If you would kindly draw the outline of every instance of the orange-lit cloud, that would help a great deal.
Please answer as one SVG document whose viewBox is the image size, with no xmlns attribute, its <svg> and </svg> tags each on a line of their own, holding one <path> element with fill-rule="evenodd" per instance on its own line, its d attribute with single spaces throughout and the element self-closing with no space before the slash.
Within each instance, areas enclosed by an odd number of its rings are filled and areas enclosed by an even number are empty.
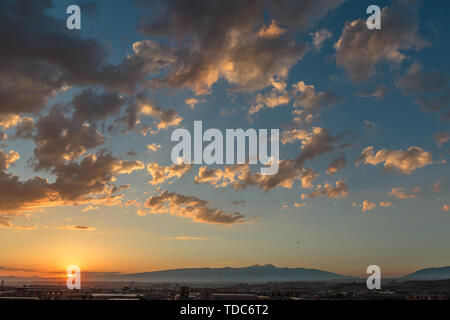
<svg viewBox="0 0 450 320">
<path fill-rule="evenodd" d="M 419 147 L 413 146 L 409 148 L 405 151 L 401 150 L 391 150 L 383 149 L 375 153 L 373 147 L 369 146 L 362 151 L 360 156 L 356 162 L 356 166 L 362 163 L 366 164 L 370 164 L 375 166 L 383 162 L 385 171 L 389 171 L 396 170 L 404 174 L 410 174 L 415 170 L 433 163 L 432 157 L 431 153 L 428 152 Z"/>
<path fill-rule="evenodd" d="M 420 192 L 420 188 L 416 187 L 411 190 L 413 191 L 407 192 L 408 191 L 404 188 L 393 188 L 390 193 L 392 195 L 399 199 L 414 199 L 417 197 L 417 193 Z"/>
<path fill-rule="evenodd" d="M 157 185 L 162 183 L 170 179 L 175 177 L 179 179 L 185 175 L 185 174 L 191 170 L 193 164 L 183 164 L 185 163 L 177 164 L 173 164 L 169 166 L 162 166 L 157 163 L 149 163 L 147 166 L 147 171 L 153 178 L 148 182 L 153 185 Z"/>
</svg>

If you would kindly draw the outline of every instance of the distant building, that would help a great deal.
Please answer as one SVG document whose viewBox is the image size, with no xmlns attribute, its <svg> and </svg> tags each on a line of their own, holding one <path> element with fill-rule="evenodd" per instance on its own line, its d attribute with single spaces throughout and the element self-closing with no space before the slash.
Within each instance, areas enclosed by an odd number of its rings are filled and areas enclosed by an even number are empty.
<svg viewBox="0 0 450 320">
<path fill-rule="evenodd" d="M 138 300 L 143 296 L 139 294 L 134 294 L 114 293 L 93 293 L 89 295 L 92 300 Z"/>
<path fill-rule="evenodd" d="M 258 300 L 258 296 L 255 294 L 244 294 L 230 293 L 232 294 L 226 293 L 214 293 L 216 294 L 212 294 L 212 300 Z"/>
<path fill-rule="evenodd" d="M 212 298 L 212 289 L 210 288 L 202 288 L 200 291 L 199 299 L 202 300 L 211 300 Z"/>
</svg>

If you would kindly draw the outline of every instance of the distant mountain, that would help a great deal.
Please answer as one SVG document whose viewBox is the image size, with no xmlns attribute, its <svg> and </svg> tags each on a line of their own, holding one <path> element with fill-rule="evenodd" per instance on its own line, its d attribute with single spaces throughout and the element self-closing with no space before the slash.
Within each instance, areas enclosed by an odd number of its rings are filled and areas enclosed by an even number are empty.
<svg viewBox="0 0 450 320">
<path fill-rule="evenodd" d="M 415 272 L 402 277 L 402 280 L 435 280 L 450 279 L 450 266 L 444 266 L 446 267 L 428 268 L 422 269 Z"/>
<path fill-rule="evenodd" d="M 279 268 L 272 265 L 255 265 L 250 267 L 236 268 L 227 267 L 223 268 L 194 268 L 180 269 L 120 275 L 115 277 L 116 280 L 123 281 L 150 282 L 216 282 L 220 281 L 235 282 L 256 282 L 279 281 L 343 281 L 357 279 L 317 269 L 295 268 Z"/>
</svg>

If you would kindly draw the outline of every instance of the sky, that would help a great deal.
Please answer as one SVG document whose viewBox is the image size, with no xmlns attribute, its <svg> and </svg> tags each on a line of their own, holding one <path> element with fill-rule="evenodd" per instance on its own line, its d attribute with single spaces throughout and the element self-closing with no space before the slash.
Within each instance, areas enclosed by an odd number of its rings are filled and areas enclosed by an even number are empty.
<svg viewBox="0 0 450 320">
<path fill-rule="evenodd" d="M 286 0 L 224 1 L 20 1 L 0 0 L 0 164 L 0 275 L 43 275 L 64 271 L 68 265 L 78 265 L 84 272 L 137 272 L 190 267 L 239 267 L 257 264 L 321 269 L 348 275 L 364 275 L 368 265 L 379 265 L 385 276 L 399 276 L 425 267 L 450 265 L 450 218 L 449 139 L 450 106 L 449 21 L 450 2 L 434 0 L 426 1 Z M 202 120 L 204 129 L 280 129 L 280 169 L 276 175 L 261 176 L 258 165 L 176 164 L 171 162 L 172 132 L 179 127 L 192 131 L 194 121 Z M 66 7 L 75 3 L 81 8 L 81 30 L 68 30 Z M 366 8 L 373 3 L 381 8 L 381 30 L 368 30 Z"/>
</svg>

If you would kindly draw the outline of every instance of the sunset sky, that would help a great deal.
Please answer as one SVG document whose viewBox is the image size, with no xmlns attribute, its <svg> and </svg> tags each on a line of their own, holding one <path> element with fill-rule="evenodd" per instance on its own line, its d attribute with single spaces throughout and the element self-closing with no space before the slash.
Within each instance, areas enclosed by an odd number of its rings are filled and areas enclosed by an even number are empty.
<svg viewBox="0 0 450 320">
<path fill-rule="evenodd" d="M 82 271 L 109 272 L 136 272 L 189 267 L 239 267 L 257 264 L 321 269 L 349 275 L 364 275 L 368 265 L 380 265 L 383 275 L 398 276 L 426 267 L 450 265 L 450 169 L 450 82 L 449 1 L 412 1 L 307 0 L 133 1 L 20 1 L 0 0 L 0 245 L 0 275 L 44 275 L 64 271 L 67 265 L 79 265 Z M 171 134 L 177 127 L 192 130 L 195 120 L 202 120 L 204 128 L 280 129 L 280 169 L 275 176 L 259 176 L 259 165 L 207 165 L 171 164 Z M 77 3 L 81 9 L 81 30 L 66 29 L 66 7 Z M 368 30 L 366 8 L 373 3 L 381 6 L 381 30 Z"/>
</svg>

